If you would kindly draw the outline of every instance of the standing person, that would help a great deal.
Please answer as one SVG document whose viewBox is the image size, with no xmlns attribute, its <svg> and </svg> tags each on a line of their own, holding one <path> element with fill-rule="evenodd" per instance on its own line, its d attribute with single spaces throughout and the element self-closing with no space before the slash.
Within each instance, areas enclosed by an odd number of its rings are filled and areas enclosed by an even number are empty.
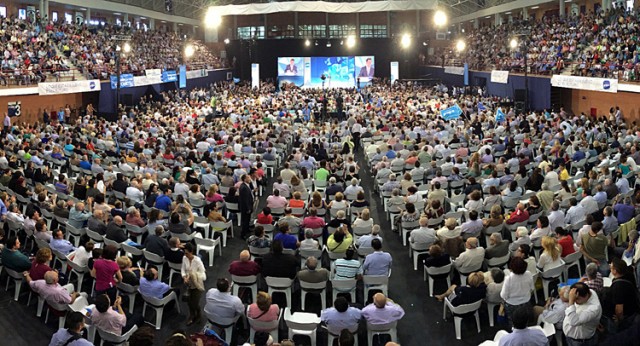
<svg viewBox="0 0 640 346">
<path fill-rule="evenodd" d="M 98 259 L 94 260 L 92 269 L 90 273 L 95 279 L 95 290 L 96 296 L 104 294 L 108 295 L 109 299 L 115 302 L 117 293 L 116 284 L 122 281 L 122 274 L 118 265 L 115 260 L 118 249 L 113 245 L 107 245 L 103 250 L 102 257 Z"/>
<path fill-rule="evenodd" d="M 188 296 L 189 316 L 187 320 L 187 325 L 200 322 L 202 311 L 201 313 L 200 303 L 204 289 L 204 282 L 206 279 L 206 272 L 203 264 L 200 258 L 195 255 L 195 249 L 191 243 L 186 243 L 184 247 L 184 258 L 182 263 L 181 274 L 185 284 L 188 288 Z"/>
<path fill-rule="evenodd" d="M 242 227 L 241 236 L 243 240 L 247 238 L 250 234 L 250 225 L 251 215 L 253 211 L 254 199 L 253 193 L 251 187 L 251 177 L 245 173 L 241 178 L 242 182 L 239 192 L 239 207 L 241 215 L 241 223 Z"/>
<path fill-rule="evenodd" d="M 5 111 L 5 115 L 3 123 L 3 128 L 4 136 L 6 137 L 8 134 L 11 127 L 11 119 L 9 115 Z"/>
<path fill-rule="evenodd" d="M 534 285 L 532 275 L 527 269 L 527 264 L 523 258 L 519 257 L 515 257 L 511 259 L 509 266 L 510 273 L 505 279 L 500 295 L 505 303 L 505 308 L 507 316 L 511 322 L 512 316 L 516 309 L 522 306 L 529 306 L 529 302 L 531 298 L 531 293 L 534 288 Z"/>
</svg>

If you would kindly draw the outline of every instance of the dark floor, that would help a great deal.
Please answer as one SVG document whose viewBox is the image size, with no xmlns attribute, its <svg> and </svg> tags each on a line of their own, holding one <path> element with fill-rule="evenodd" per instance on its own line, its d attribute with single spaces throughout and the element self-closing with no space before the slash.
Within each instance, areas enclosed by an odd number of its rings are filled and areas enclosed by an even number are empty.
<svg viewBox="0 0 640 346">
<path fill-rule="evenodd" d="M 408 248 L 403 246 L 399 234 L 391 232 L 379 198 L 372 191 L 372 179 L 361 169 L 362 183 L 372 205 L 372 215 L 377 223 L 383 226 L 384 249 L 393 255 L 394 260 L 389 290 L 390 298 L 401 305 L 407 313 L 398 325 L 399 342 L 403 345 L 477 345 L 487 339 L 492 339 L 496 331 L 506 328 L 498 324 L 493 328 L 489 327 L 486 307 L 481 307 L 480 316 L 482 332 L 477 334 L 474 318 L 468 318 L 462 321 L 462 341 L 456 341 L 452 317 L 446 321 L 442 319 L 443 304 L 428 296 L 427 284 L 423 280 L 422 271 L 414 271 Z M 19 302 L 13 302 L 13 286 L 9 294 L 0 288 L 0 345 L 25 346 L 48 345 L 51 336 L 57 328 L 57 320 L 44 325 L 44 315 L 40 319 L 35 316 L 36 304 L 26 307 L 27 295 L 24 290 Z M 220 276 L 228 276 L 227 268 L 246 245 L 240 238 L 229 239 L 222 257 L 216 257 L 214 266 L 207 269 L 208 279 L 205 285 L 207 289 L 213 287 L 216 279 Z M 185 324 L 187 308 L 186 303 L 181 303 L 182 314 L 165 312 L 161 330 L 157 334 L 156 345 L 163 345 L 163 341 L 177 329 L 182 329 L 189 333 L 196 333 L 204 324 L 187 328 Z M 319 311 L 320 302 L 318 297 L 307 297 L 313 311 Z M 293 294 L 293 311 L 299 311 L 300 295 L 299 291 Z M 446 282 L 436 280 L 435 293 L 442 293 L 446 288 Z M 249 336 L 247 331 L 236 332 L 239 345 Z M 326 333 L 318 332 L 318 345 L 326 345 Z M 135 313 L 141 313 L 142 308 L 141 299 L 137 299 Z M 280 338 L 286 338 L 286 328 L 282 323 L 280 331 Z M 360 345 L 366 345 L 366 333 L 360 333 Z M 146 316 L 148 321 L 156 320 L 150 308 Z M 300 340 L 296 337 L 295 341 L 300 345 L 308 345 L 310 340 Z M 3 275 L 0 284 L 5 285 L 6 275 Z M 280 303 L 280 299 L 276 296 L 273 302 Z M 205 266 L 209 261 L 205 259 Z M 235 235 L 239 234 L 238 228 Z"/>
</svg>

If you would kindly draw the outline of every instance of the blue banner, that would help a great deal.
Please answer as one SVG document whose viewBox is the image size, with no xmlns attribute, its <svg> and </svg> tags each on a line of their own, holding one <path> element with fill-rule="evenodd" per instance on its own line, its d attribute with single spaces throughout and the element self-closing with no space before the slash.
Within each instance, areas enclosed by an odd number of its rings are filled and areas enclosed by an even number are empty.
<svg viewBox="0 0 640 346">
<path fill-rule="evenodd" d="M 133 74 L 121 74 L 120 77 L 120 88 L 127 88 L 134 87 L 134 78 Z M 113 75 L 111 77 L 110 75 L 111 87 L 113 89 L 117 89 L 117 76 Z"/>
<path fill-rule="evenodd" d="M 479 102 L 477 106 L 478 110 L 478 111 L 482 111 L 486 110 L 486 108 L 483 104 L 482 102 Z"/>
<path fill-rule="evenodd" d="M 441 110 L 441 114 L 442 118 L 446 121 L 458 119 L 462 113 L 462 110 L 457 104 L 455 105 L 443 110 Z"/>
<path fill-rule="evenodd" d="M 495 118 L 497 122 L 502 122 L 506 120 L 506 117 L 501 108 L 498 108 L 497 112 L 496 110 L 496 114 Z"/>
<path fill-rule="evenodd" d="M 163 83 L 172 82 L 176 82 L 178 81 L 177 74 L 175 70 L 166 70 L 168 71 L 163 71 L 161 77 Z"/>
<path fill-rule="evenodd" d="M 179 72 L 180 76 L 179 81 L 179 88 L 186 88 L 186 82 L 187 78 L 186 71 L 186 66 L 184 65 L 180 65 L 179 68 Z"/>
</svg>

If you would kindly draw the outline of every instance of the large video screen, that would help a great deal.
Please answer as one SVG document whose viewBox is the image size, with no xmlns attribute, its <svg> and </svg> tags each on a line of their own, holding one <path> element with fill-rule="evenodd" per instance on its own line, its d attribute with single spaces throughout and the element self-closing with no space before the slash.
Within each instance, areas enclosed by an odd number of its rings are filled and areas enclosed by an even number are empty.
<svg viewBox="0 0 640 346">
<path fill-rule="evenodd" d="M 303 76 L 304 70 L 304 63 L 303 58 L 299 57 L 279 57 L 278 60 L 278 76 Z"/>
<path fill-rule="evenodd" d="M 280 83 L 286 82 L 295 84 L 302 87 L 320 87 L 333 88 L 337 87 L 346 88 L 356 87 L 358 81 L 360 86 L 368 85 L 375 76 L 375 60 L 373 56 L 337 56 L 335 57 L 280 57 L 277 59 L 278 63 L 278 75 Z M 321 76 L 325 76 L 324 84 Z"/>
</svg>

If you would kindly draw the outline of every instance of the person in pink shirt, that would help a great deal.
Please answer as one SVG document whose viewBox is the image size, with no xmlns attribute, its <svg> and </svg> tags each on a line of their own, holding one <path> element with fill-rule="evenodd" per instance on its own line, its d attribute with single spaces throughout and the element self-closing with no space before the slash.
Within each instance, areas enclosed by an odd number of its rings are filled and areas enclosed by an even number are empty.
<svg viewBox="0 0 640 346">
<path fill-rule="evenodd" d="M 279 308 L 277 304 L 272 304 L 272 300 L 269 294 L 265 292 L 261 291 L 257 294 L 256 302 L 250 305 L 248 309 L 247 317 L 258 321 L 265 322 L 272 322 L 278 319 L 279 315 Z M 272 330 L 258 328 L 256 331 L 270 332 Z"/>
<path fill-rule="evenodd" d="M 322 228 L 325 226 L 325 222 L 323 218 L 317 216 L 317 209 L 313 207 L 309 209 L 309 216 L 305 217 L 301 225 L 301 229 L 311 228 L 312 229 Z"/>
<path fill-rule="evenodd" d="M 112 245 L 108 245 L 103 249 L 103 253 L 101 258 L 94 260 L 93 267 L 91 271 L 91 276 L 95 278 L 95 287 L 96 295 L 107 294 L 109 298 L 115 301 L 117 292 L 116 283 L 122 281 L 122 275 L 119 267 L 115 260 L 118 249 Z"/>
<path fill-rule="evenodd" d="M 27 271 L 24 276 L 31 289 L 46 301 L 57 304 L 72 304 L 80 294 L 77 292 L 70 292 L 64 287 L 59 284 L 58 272 L 52 270 L 45 273 L 43 280 L 33 280 Z"/>
<path fill-rule="evenodd" d="M 287 199 L 281 196 L 280 197 L 280 192 L 278 189 L 274 189 L 273 193 L 274 194 L 268 197 L 267 198 L 267 207 L 272 208 L 270 209 L 279 208 L 284 208 L 288 205 Z"/>
</svg>

